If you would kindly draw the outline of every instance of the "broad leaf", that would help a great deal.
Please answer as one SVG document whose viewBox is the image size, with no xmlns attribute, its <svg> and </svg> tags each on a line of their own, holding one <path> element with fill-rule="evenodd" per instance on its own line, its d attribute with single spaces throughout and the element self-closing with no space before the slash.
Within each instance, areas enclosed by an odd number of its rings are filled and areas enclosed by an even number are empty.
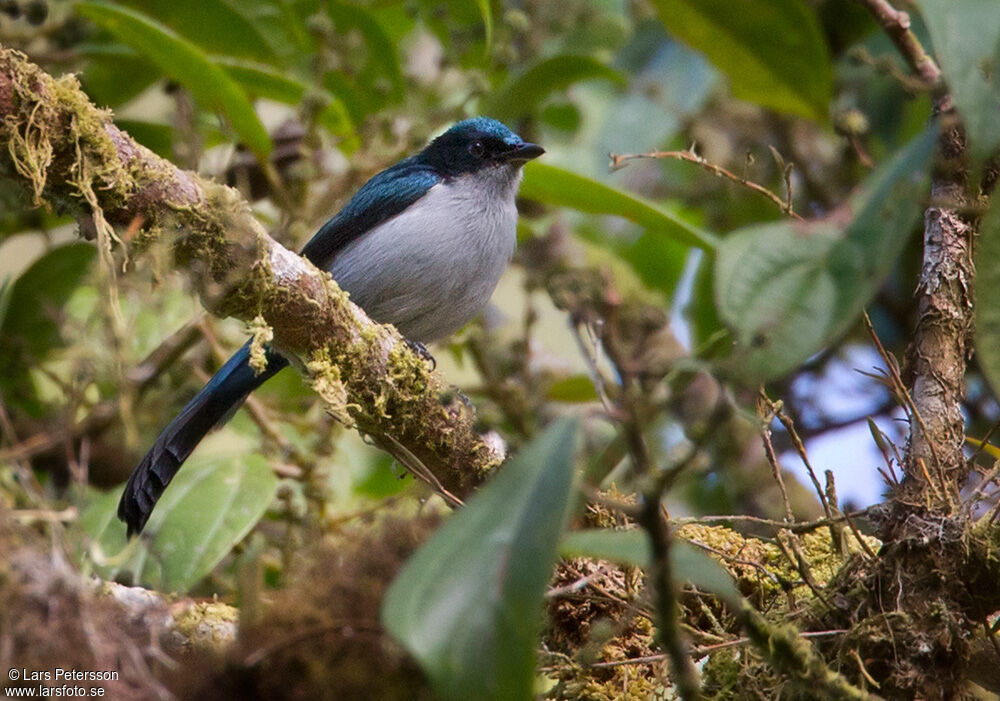
<svg viewBox="0 0 1000 701">
<path fill-rule="evenodd" d="M 114 576 L 123 570 L 131 571 L 144 584 L 166 591 L 182 592 L 188 590 L 214 568 L 262 517 L 273 497 L 278 481 L 264 458 L 257 454 L 224 458 L 200 459 L 196 456 L 184 465 L 162 496 L 147 524 L 137 550 L 128 561 L 113 568 L 97 567 L 104 576 Z M 81 523 L 89 537 L 99 544 L 105 556 L 118 552 L 125 546 L 124 525 L 115 517 L 120 491 L 116 490 L 95 500 L 82 512 Z"/>
<path fill-rule="evenodd" d="M 660 205 L 558 167 L 532 161 L 524 168 L 525 174 L 520 193 L 524 198 L 552 205 L 569 207 L 584 212 L 619 216 L 642 226 L 655 233 L 684 244 L 712 250 L 718 243 L 714 235 L 697 227 Z"/>
<path fill-rule="evenodd" d="M 167 27 L 136 11 L 101 2 L 82 2 L 75 5 L 77 12 L 93 21 L 153 63 L 166 75 L 182 84 L 203 106 L 222 113 L 241 140 L 260 157 L 267 156 L 272 146 L 270 139 L 247 96 L 235 82 L 199 48 Z"/>
<path fill-rule="evenodd" d="M 936 130 L 928 129 L 870 177 L 846 205 L 825 220 L 803 223 L 789 220 L 742 228 L 724 239 L 718 250 L 715 272 L 715 295 L 721 319 L 734 330 L 738 345 L 732 365 L 733 370 L 754 384 L 789 372 L 847 330 L 892 269 L 921 212 L 921 204 L 927 197 L 927 166 L 936 138 Z"/>
<path fill-rule="evenodd" d="M 493 23 L 492 6 L 490 0 L 475 0 L 475 1 L 483 20 L 485 37 L 484 39 L 485 45 L 484 52 L 484 56 L 488 56 L 493 44 Z"/>
<path fill-rule="evenodd" d="M 547 392 L 547 396 L 550 400 L 562 402 L 590 402 L 598 400 L 598 396 L 592 378 L 585 374 L 577 374 L 565 377 L 553 383 Z"/>
<path fill-rule="evenodd" d="M 87 58 L 86 67 L 81 77 L 82 86 L 92 101 L 101 106 L 116 107 L 129 101 L 146 89 L 159 78 L 159 72 L 147 59 L 139 55 L 129 47 L 112 41 L 82 45 L 79 49 L 80 54 Z"/>
<path fill-rule="evenodd" d="M 75 242 L 55 248 L 43 255 L 24 271 L 12 285 L 7 313 L 0 328 L 0 335 L 4 340 L 4 350 L 10 350 L 11 344 L 16 344 L 36 358 L 61 340 L 56 315 L 89 270 L 96 251 L 93 245 L 80 242 Z"/>
<path fill-rule="evenodd" d="M 5 313 L 0 324 L 0 366 L 4 371 L 0 376 L 0 385 L 6 401 L 16 403 L 33 414 L 39 410 L 28 370 L 45 358 L 52 349 L 62 346 L 63 340 L 60 330 L 60 317 L 63 306 L 89 271 L 96 252 L 94 246 L 84 243 L 71 243 L 53 249 L 39 258 L 13 282 L 5 283 L 3 296 Z"/>
<path fill-rule="evenodd" d="M 327 13 L 334 23 L 335 30 L 342 35 L 353 29 L 358 31 L 364 39 L 368 49 L 368 63 L 376 72 L 389 80 L 391 97 L 396 100 L 403 96 L 404 81 L 401 69 L 401 63 L 395 44 L 372 14 L 365 8 L 341 2 L 330 2 L 327 6 Z M 375 75 L 361 75 L 362 82 L 368 85 L 373 85 Z"/>
<path fill-rule="evenodd" d="M 560 554 L 565 557 L 584 557 L 606 560 L 620 564 L 647 567 L 652 563 L 652 553 L 646 531 L 636 528 L 627 530 L 591 529 L 566 533 L 560 545 Z M 681 539 L 674 539 L 670 547 L 670 563 L 673 576 L 678 580 L 687 581 L 699 589 L 712 593 L 728 601 L 738 601 L 740 595 L 731 574 L 702 550 Z"/>
<path fill-rule="evenodd" d="M 661 20 L 670 32 L 690 47 L 703 53 L 718 68 L 729 77 L 733 95 L 775 110 L 820 121 L 827 121 L 829 103 L 832 97 L 832 72 L 829 52 L 814 12 L 801 0 L 756 0 L 752 3 L 727 0 L 654 0 L 653 4 Z"/>
<path fill-rule="evenodd" d="M 265 98 L 291 105 L 298 105 L 308 93 L 322 100 L 324 106 L 320 108 L 317 119 L 327 130 L 336 135 L 346 137 L 351 148 L 357 148 L 356 136 L 352 119 L 346 107 L 339 98 L 325 91 L 311 87 L 302 82 L 268 66 L 219 56 L 216 61 L 245 91 L 248 95 Z"/>
<path fill-rule="evenodd" d="M 173 136 L 174 130 L 172 125 L 152 122 L 117 118 L 115 122 L 118 127 L 126 132 L 133 138 L 162 157 L 169 159 L 173 157 Z"/>
<path fill-rule="evenodd" d="M 231 4 L 225 0 L 120 0 L 118 4 L 123 4 L 164 24 L 207 53 L 220 54 L 268 62 L 276 58 L 258 25 L 252 22 L 236 9 L 240 3 Z"/>
<path fill-rule="evenodd" d="M 1000 12 L 994 0 L 964 0 L 960 3 L 949 0 L 919 0 L 918 4 L 927 25 L 939 63 L 968 134 L 970 148 L 980 162 L 990 156 L 1000 144 Z"/>
<path fill-rule="evenodd" d="M 556 423 L 526 446 L 413 556 L 389 589 L 383 605 L 382 619 L 389 632 L 417 659 L 441 696 L 453 699 L 531 699 L 535 657 L 544 592 L 555 562 L 557 545 L 570 508 L 577 422 L 563 419 Z"/>
<path fill-rule="evenodd" d="M 584 80 L 603 79 L 619 84 L 626 84 L 626 79 L 621 73 L 587 56 L 559 55 L 539 62 L 507 80 L 483 105 L 482 111 L 502 121 L 513 122 L 523 116 L 531 113 L 540 102 L 550 95 L 562 90 L 573 84 Z"/>
</svg>

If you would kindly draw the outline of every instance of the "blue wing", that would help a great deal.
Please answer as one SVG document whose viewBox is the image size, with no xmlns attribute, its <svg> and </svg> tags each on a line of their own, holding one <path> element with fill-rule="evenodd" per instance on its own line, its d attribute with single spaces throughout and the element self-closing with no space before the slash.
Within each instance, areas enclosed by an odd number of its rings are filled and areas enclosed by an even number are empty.
<svg viewBox="0 0 1000 701">
<path fill-rule="evenodd" d="M 427 191 L 441 180 L 440 174 L 430 166 L 420 163 L 414 158 L 408 158 L 376 175 L 363 186 L 340 212 L 322 226 L 302 250 L 301 254 L 320 268 L 327 268 L 337 253 L 350 243 L 373 228 L 403 211 L 423 196 Z"/>
<path fill-rule="evenodd" d="M 250 392 L 288 364 L 288 360 L 273 350 L 267 350 L 267 370 L 259 376 L 249 367 L 249 343 L 232 357 L 164 430 L 132 474 L 119 503 L 118 516 L 127 523 L 129 536 L 141 531 L 158 499 L 172 478 L 203 437 L 217 424 L 224 421 L 244 400 Z M 335 256 L 349 243 L 384 221 L 398 214 L 418 200 L 442 178 L 434 169 L 411 157 L 377 175 L 364 185 L 343 209 L 320 229 L 303 249 L 301 254 L 317 265 L 327 268 Z"/>
</svg>

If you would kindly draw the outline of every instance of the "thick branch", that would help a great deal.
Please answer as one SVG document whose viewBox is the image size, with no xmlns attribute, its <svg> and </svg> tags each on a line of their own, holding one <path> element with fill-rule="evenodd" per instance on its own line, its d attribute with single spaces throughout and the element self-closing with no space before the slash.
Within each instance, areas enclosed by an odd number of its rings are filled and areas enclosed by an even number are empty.
<svg viewBox="0 0 1000 701">
<path fill-rule="evenodd" d="M 107 224 L 139 227 L 131 245 L 137 252 L 158 239 L 173 245 L 177 267 L 190 275 L 207 309 L 220 316 L 233 316 L 248 322 L 260 318 L 273 329 L 273 345 L 302 362 L 315 388 L 337 417 L 368 434 L 445 494 L 465 495 L 502 460 L 501 452 L 485 443 L 474 430 L 474 412 L 454 397 L 448 385 L 410 350 L 396 330 L 372 322 L 326 274 L 272 240 L 237 192 L 179 169 L 137 143 L 113 124 L 108 113 L 93 107 L 73 76 L 54 79 L 17 52 L 0 48 L 0 175 L 23 184 L 41 202 L 91 222 L 98 231 Z"/>
<path fill-rule="evenodd" d="M 967 204 L 966 177 L 962 164 L 965 147 L 962 129 L 953 126 L 943 132 L 939 146 L 945 167 L 933 180 L 931 188 L 932 205 L 925 212 L 922 270 L 917 291 L 919 318 L 909 356 L 913 376 L 912 393 L 914 410 L 918 416 L 911 423 L 911 433 L 906 465 L 908 486 L 922 485 L 920 491 L 928 490 L 927 481 L 937 482 L 941 496 L 957 494 L 968 474 L 969 467 L 964 458 L 964 419 L 961 411 L 964 394 L 964 380 L 973 320 L 972 288 L 974 277 L 972 254 L 973 226 L 959 211 Z"/>
<path fill-rule="evenodd" d="M 974 278 L 972 255 L 974 225 L 960 211 L 967 206 L 965 157 L 966 149 L 963 129 L 952 120 L 942 131 L 939 147 L 943 167 L 935 176 L 931 188 L 931 206 L 925 212 L 922 268 L 917 291 L 919 320 L 908 355 L 912 377 L 913 410 L 910 439 L 906 457 L 906 488 L 899 499 L 912 504 L 926 504 L 933 492 L 937 501 L 951 502 L 962 486 L 969 469 L 963 455 L 964 421 L 961 411 L 964 394 L 964 380 L 972 323 L 972 285 Z M 942 93 L 941 71 L 911 30 L 908 13 L 897 10 L 886 0 L 859 0 L 866 6 L 917 75 L 938 92 L 937 105 L 942 112 L 946 111 L 951 99 Z"/>
</svg>

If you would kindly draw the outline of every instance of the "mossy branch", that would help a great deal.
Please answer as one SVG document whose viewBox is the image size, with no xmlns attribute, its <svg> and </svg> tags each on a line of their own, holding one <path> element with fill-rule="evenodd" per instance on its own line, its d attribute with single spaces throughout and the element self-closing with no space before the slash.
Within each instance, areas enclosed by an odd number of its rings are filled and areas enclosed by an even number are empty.
<svg viewBox="0 0 1000 701">
<path fill-rule="evenodd" d="M 474 429 L 475 413 L 461 402 L 442 398 L 455 396 L 445 381 L 412 352 L 395 329 L 375 323 L 343 293 L 329 275 L 271 239 L 238 192 L 178 168 L 145 148 L 113 124 L 110 113 L 93 106 L 73 75 L 55 79 L 18 52 L 0 47 L 0 176 L 20 183 L 36 202 L 76 216 L 84 228 L 131 227 L 139 231 L 130 244 L 138 252 L 157 239 L 172 245 L 176 267 L 190 276 L 207 310 L 219 316 L 232 316 L 271 330 L 274 346 L 299 359 L 334 415 L 374 438 L 378 444 L 397 449 L 402 462 L 453 500 L 470 492 L 502 459 L 500 451 L 484 442 Z"/>
<path fill-rule="evenodd" d="M 879 697 L 851 684 L 841 675 L 829 667 L 808 641 L 801 637 L 798 630 L 791 626 L 771 623 L 747 602 L 743 601 L 737 613 L 740 622 L 749 639 L 777 670 L 787 675 L 800 688 L 814 698 L 850 701 L 876 701 Z"/>
</svg>

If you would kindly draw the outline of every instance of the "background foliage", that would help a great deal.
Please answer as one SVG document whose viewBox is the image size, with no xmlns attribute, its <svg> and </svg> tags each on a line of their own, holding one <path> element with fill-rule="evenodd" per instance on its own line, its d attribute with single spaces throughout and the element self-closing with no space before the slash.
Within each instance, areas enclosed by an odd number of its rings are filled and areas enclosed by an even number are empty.
<svg viewBox="0 0 1000 701">
<path fill-rule="evenodd" d="M 458 118 L 493 115 L 548 151 L 526 170 L 520 201 L 519 253 L 485 317 L 436 350 L 440 370 L 476 404 L 483 428 L 499 431 L 516 456 L 502 474 L 441 528 L 407 565 L 385 599 L 357 605 L 411 654 L 437 693 L 455 698 L 599 697 L 608 681 L 638 698 L 670 688 L 662 660 L 672 649 L 656 616 L 677 615 L 663 589 L 629 583 L 642 566 L 657 581 L 657 542 L 642 505 L 663 503 L 673 518 L 733 514 L 726 523 L 780 544 L 772 522 L 834 515 L 881 500 L 877 489 L 851 489 L 881 468 L 889 488 L 906 432 L 898 397 L 874 368 L 883 364 L 860 317 L 866 308 L 889 354 L 902 357 L 913 326 L 921 226 L 938 133 L 931 91 L 912 76 L 871 14 L 849 0 L 759 0 L 751 7 L 721 0 L 445 0 L 197 0 L 87 1 L 13 0 L 0 5 L 0 44 L 20 49 L 52 74 L 75 71 L 91 100 L 114 111 L 116 123 L 157 154 L 237 187 L 278 240 L 295 249 L 368 178 Z M 0 421 L 0 505 L 17 513 L 63 513 L 61 535 L 86 573 L 163 590 L 240 602 L 242 616 L 274 592 L 294 591 L 296 566 L 324 558 L 316 543 L 340 544 L 364 562 L 360 530 L 411 519 L 428 493 L 381 453 L 331 419 L 291 370 L 268 383 L 232 421 L 205 441 L 160 502 L 142 541 L 127 545 L 114 512 L 121 483 L 164 424 L 246 336 L 241 324 L 203 316 L 165 249 L 102 262 L 93 246 L 75 241 L 76 223 L 42 207 L 7 180 L 0 182 Z M 967 134 L 972 172 L 986 183 L 1000 136 L 1000 10 L 993 3 L 920 1 L 913 14 L 915 36 L 935 51 Z M 964 411 L 971 436 L 983 436 L 1000 414 L 993 389 L 1000 382 L 996 255 L 997 215 L 984 218 L 977 311 L 979 364 L 970 370 Z M 574 591 L 549 575 L 560 551 L 562 568 L 590 555 L 618 563 L 612 604 L 639 610 L 638 624 L 605 609 L 563 620 L 555 600 Z M 733 581 L 705 552 L 674 545 L 664 582 L 687 582 L 739 609 Z M 798 437 L 810 448 L 826 445 L 826 484 L 815 491 L 771 467 L 775 453 L 802 475 Z M 733 620 L 719 616 L 699 647 L 735 639 Z M 725 699 L 740 694 L 708 666 L 702 691 Z M 432 528 L 399 542 L 388 579 Z M 645 656 L 629 686 L 606 663 Z M 786 688 L 773 670 L 758 676 L 764 693 Z M 813 588 L 808 575 L 794 568 L 784 586 Z M 638 521 L 652 541 L 625 529 Z M 643 633 L 642 645 L 612 644 Z M 985 491 L 975 510 L 993 508 Z M 119 236 L 130 242 L 142 222 Z"/>
</svg>

